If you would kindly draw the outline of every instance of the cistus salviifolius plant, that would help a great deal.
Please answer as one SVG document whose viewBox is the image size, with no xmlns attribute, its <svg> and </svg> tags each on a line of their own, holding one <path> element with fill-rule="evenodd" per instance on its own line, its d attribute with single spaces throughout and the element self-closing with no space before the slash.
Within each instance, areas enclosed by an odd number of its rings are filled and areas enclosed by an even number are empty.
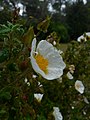
<svg viewBox="0 0 90 120">
<path fill-rule="evenodd" d="M 39 37 L 42 31 L 44 35 L 48 31 L 48 27 L 50 23 L 50 18 L 47 17 L 46 19 L 37 25 L 37 33 L 34 33 L 34 27 L 30 26 L 27 31 L 23 25 L 17 24 L 13 24 L 7 21 L 7 25 L 0 25 L 0 40 L 3 41 L 2 49 L 0 51 L 0 119 L 3 120 L 90 120 L 90 109 L 89 105 L 90 99 L 90 86 L 89 82 L 90 74 L 90 40 L 79 42 L 78 41 L 70 43 L 65 53 L 60 50 L 58 39 L 55 32 L 55 36 L 51 35 L 50 40 L 47 35 L 44 40 L 40 40 Z M 37 46 L 36 43 L 36 38 L 37 40 Z"/>
</svg>

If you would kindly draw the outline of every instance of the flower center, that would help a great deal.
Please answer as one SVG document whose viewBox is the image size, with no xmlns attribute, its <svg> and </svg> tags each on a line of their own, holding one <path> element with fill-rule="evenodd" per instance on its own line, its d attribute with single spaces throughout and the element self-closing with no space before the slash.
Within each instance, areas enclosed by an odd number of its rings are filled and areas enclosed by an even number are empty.
<svg viewBox="0 0 90 120">
<path fill-rule="evenodd" d="M 41 70 L 45 72 L 47 75 L 48 70 L 47 72 L 48 60 L 43 57 L 43 56 L 39 54 L 38 53 L 35 57 L 37 63 Z"/>
</svg>

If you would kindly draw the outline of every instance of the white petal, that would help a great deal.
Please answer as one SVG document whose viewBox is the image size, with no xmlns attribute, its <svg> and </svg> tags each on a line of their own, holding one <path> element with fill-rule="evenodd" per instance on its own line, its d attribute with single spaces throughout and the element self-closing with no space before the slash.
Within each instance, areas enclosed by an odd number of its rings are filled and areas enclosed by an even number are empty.
<svg viewBox="0 0 90 120">
<path fill-rule="evenodd" d="M 66 66 L 64 62 L 63 61 L 62 56 L 57 52 L 59 51 L 54 51 L 50 53 L 49 53 L 47 57 L 47 58 L 49 62 L 49 67 L 52 68 L 52 67 L 55 68 L 64 69 Z"/>
<path fill-rule="evenodd" d="M 41 70 L 36 62 L 35 58 L 34 57 L 36 46 L 36 38 L 34 38 L 32 44 L 31 57 L 30 56 L 31 60 L 31 63 L 34 70 L 35 71 L 38 73 L 39 73 L 44 76 L 45 73 Z"/>
<path fill-rule="evenodd" d="M 32 78 L 36 78 L 38 76 L 36 75 L 32 75 Z"/>
<path fill-rule="evenodd" d="M 73 77 L 71 73 L 69 71 L 67 74 L 68 79 L 73 79 Z"/>
<path fill-rule="evenodd" d="M 55 118 L 55 120 L 63 120 L 63 117 L 60 112 L 58 107 L 53 107 L 53 110 L 54 108 L 53 114 Z"/>
<path fill-rule="evenodd" d="M 27 82 L 27 85 L 30 86 L 30 82 Z"/>
<path fill-rule="evenodd" d="M 36 62 L 35 57 L 34 59 L 32 52 L 31 54 L 31 63 L 34 70 L 35 71 L 43 76 L 46 74 L 41 70 Z"/>
<path fill-rule="evenodd" d="M 38 52 L 45 57 L 46 56 L 51 52 L 55 50 L 54 49 L 53 45 L 45 40 L 41 40 L 37 46 L 36 52 L 37 51 Z"/>
<path fill-rule="evenodd" d="M 54 48 L 54 51 L 49 53 L 48 54 L 47 58 L 49 63 L 48 67 L 47 70 L 48 68 L 48 73 L 45 77 L 46 79 L 51 80 L 56 79 L 60 77 L 61 77 L 62 73 L 63 75 L 63 70 L 66 66 L 62 59 L 62 58 L 58 52 L 58 50 L 57 52 Z"/>
<path fill-rule="evenodd" d="M 56 41 L 53 41 L 53 45 L 56 45 Z"/>
<path fill-rule="evenodd" d="M 32 46 L 31 51 L 34 51 L 35 53 L 36 45 L 36 38 L 34 38 L 32 42 Z"/>
<path fill-rule="evenodd" d="M 39 82 L 38 81 L 38 86 L 40 87 L 44 86 Z"/>
<path fill-rule="evenodd" d="M 26 77 L 24 81 L 25 81 L 26 84 L 28 81 L 28 79 Z"/>
<path fill-rule="evenodd" d="M 83 95 L 84 101 L 87 105 L 88 103 L 89 105 L 89 103 L 88 99 L 84 96 Z"/>
<path fill-rule="evenodd" d="M 87 41 L 85 37 L 84 38 L 84 34 L 79 37 L 77 39 L 78 42 L 81 42 L 81 39 L 85 39 L 83 40 Z M 90 37 L 90 32 L 86 32 L 86 35 Z"/>
<path fill-rule="evenodd" d="M 80 43 L 82 39 L 84 39 L 83 35 L 77 38 L 78 43 L 79 41 Z"/>
<path fill-rule="evenodd" d="M 58 78 L 63 74 L 63 70 L 62 69 L 54 68 L 48 68 L 48 74 L 47 74 L 43 77 L 49 80 L 53 80 Z"/>
<path fill-rule="evenodd" d="M 86 32 L 86 35 L 90 37 L 90 32 Z"/>
<path fill-rule="evenodd" d="M 44 55 L 44 58 L 48 59 L 50 67 L 54 66 L 57 67 L 59 66 L 60 68 L 64 69 L 66 65 L 65 64 L 62 59 L 62 56 L 61 56 L 56 48 L 54 48 L 52 44 L 47 42 L 46 40 L 42 40 L 39 44 L 37 48 L 37 50 L 43 57 Z"/>
<path fill-rule="evenodd" d="M 75 83 L 75 89 L 82 94 L 84 93 L 84 89 L 85 89 L 83 84 L 82 81 L 77 80 Z"/>
<path fill-rule="evenodd" d="M 37 93 L 35 94 L 34 95 L 34 96 L 38 101 L 39 102 L 42 100 L 43 94 Z"/>
</svg>

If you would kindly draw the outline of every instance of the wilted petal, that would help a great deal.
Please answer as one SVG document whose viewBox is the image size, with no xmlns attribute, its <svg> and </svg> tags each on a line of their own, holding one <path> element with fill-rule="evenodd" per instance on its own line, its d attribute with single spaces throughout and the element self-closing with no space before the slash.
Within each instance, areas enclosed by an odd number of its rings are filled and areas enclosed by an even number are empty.
<svg viewBox="0 0 90 120">
<path fill-rule="evenodd" d="M 88 99 L 84 96 L 83 97 L 84 101 L 86 104 L 90 104 L 89 103 Z"/>
<path fill-rule="evenodd" d="M 83 84 L 82 81 L 77 80 L 75 83 L 75 89 L 82 94 L 84 93 L 84 89 L 85 89 Z"/>
<path fill-rule="evenodd" d="M 63 117 L 58 107 L 53 107 L 54 111 L 53 110 L 53 114 L 55 118 L 55 120 L 63 120 Z"/>
<path fill-rule="evenodd" d="M 73 77 L 71 73 L 69 71 L 67 74 L 68 79 L 73 79 Z"/>
</svg>

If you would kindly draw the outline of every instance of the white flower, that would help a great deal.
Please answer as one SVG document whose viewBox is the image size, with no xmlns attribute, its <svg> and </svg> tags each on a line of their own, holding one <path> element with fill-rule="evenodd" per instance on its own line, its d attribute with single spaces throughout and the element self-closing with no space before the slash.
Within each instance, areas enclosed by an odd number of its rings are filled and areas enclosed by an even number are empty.
<svg viewBox="0 0 90 120">
<path fill-rule="evenodd" d="M 60 83 L 62 83 L 62 77 L 61 77 L 56 80 Z"/>
<path fill-rule="evenodd" d="M 84 89 L 85 89 L 83 84 L 82 81 L 77 80 L 75 83 L 75 89 L 82 94 L 84 93 Z"/>
<path fill-rule="evenodd" d="M 58 107 L 53 107 L 53 110 L 54 108 L 53 114 L 55 118 L 55 120 L 63 120 L 63 116 L 62 116 Z"/>
<path fill-rule="evenodd" d="M 86 113 L 87 112 L 83 111 L 83 114 L 86 115 Z"/>
<path fill-rule="evenodd" d="M 75 66 L 74 65 L 70 65 L 69 68 L 70 72 L 73 74 L 75 70 Z"/>
<path fill-rule="evenodd" d="M 34 95 L 34 96 L 38 101 L 39 102 L 42 100 L 43 94 L 37 93 L 35 94 Z"/>
<path fill-rule="evenodd" d="M 38 86 L 40 87 L 44 86 L 39 82 L 38 81 Z"/>
<path fill-rule="evenodd" d="M 58 53 L 58 49 L 57 51 L 56 48 L 53 47 L 53 45 L 45 40 L 41 40 L 37 46 L 36 48 L 36 39 L 35 37 L 32 43 L 31 58 L 30 56 L 31 60 L 31 63 L 33 68 L 36 72 L 40 74 L 45 78 L 48 80 L 51 80 L 59 78 L 62 74 L 63 76 L 63 70 L 65 67 L 66 66 L 64 62 L 63 61 L 62 56 Z M 34 54 L 37 52 L 39 54 Z"/>
<path fill-rule="evenodd" d="M 70 107 L 73 109 L 74 109 L 74 106 Z"/>
<path fill-rule="evenodd" d="M 30 81 L 29 83 L 27 78 L 25 78 L 24 82 L 29 86 L 30 86 Z"/>
<path fill-rule="evenodd" d="M 26 77 L 24 81 L 25 81 L 26 84 L 28 81 L 28 79 Z"/>
<path fill-rule="evenodd" d="M 71 73 L 69 72 L 67 72 L 67 75 L 68 79 L 73 79 L 73 77 Z"/>
<path fill-rule="evenodd" d="M 53 45 L 56 45 L 56 41 L 53 41 Z"/>
<path fill-rule="evenodd" d="M 36 75 L 32 75 L 32 78 L 36 78 L 38 76 Z"/>
<path fill-rule="evenodd" d="M 89 103 L 88 99 L 84 96 L 83 97 L 84 101 L 86 104 L 90 104 Z"/>
<path fill-rule="evenodd" d="M 30 82 L 27 82 L 27 85 L 30 86 Z"/>
<path fill-rule="evenodd" d="M 87 35 L 88 36 L 90 39 L 90 32 L 85 33 L 86 35 L 86 36 L 84 34 L 77 38 L 77 41 L 79 42 L 83 41 L 81 40 L 87 41 L 86 37 Z"/>
</svg>

